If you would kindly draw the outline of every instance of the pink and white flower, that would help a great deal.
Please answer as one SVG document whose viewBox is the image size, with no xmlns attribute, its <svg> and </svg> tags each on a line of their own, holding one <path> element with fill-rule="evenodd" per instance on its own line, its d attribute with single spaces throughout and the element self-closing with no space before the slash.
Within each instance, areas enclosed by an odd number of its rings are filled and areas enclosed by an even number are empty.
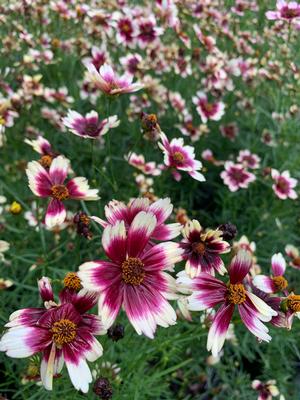
<svg viewBox="0 0 300 400">
<path fill-rule="evenodd" d="M 230 191 L 234 192 L 241 188 L 246 189 L 250 183 L 256 180 L 256 178 L 254 174 L 247 171 L 242 164 L 235 164 L 231 161 L 226 161 L 224 166 L 225 170 L 221 172 L 220 175 L 224 182 L 224 184 L 228 186 Z"/>
<path fill-rule="evenodd" d="M 261 159 L 260 158 L 258 155 L 252 153 L 247 149 L 243 150 L 240 150 L 239 154 L 237 158 L 237 161 L 242 164 L 246 167 L 253 169 L 255 169 L 259 168 Z"/>
<path fill-rule="evenodd" d="M 150 15 L 149 17 L 144 18 L 140 18 L 137 23 L 137 33 L 136 37 L 138 41 L 139 46 L 143 49 L 150 45 L 150 44 L 154 44 L 157 40 L 158 37 L 163 34 L 163 28 L 159 27 L 157 27 L 156 22 L 154 15 Z"/>
<path fill-rule="evenodd" d="M 169 198 L 160 199 L 150 204 L 149 198 L 134 198 L 127 206 L 125 203 L 115 200 L 109 202 L 105 207 L 105 214 L 107 221 L 105 221 L 97 217 L 90 217 L 102 226 L 113 225 L 120 221 L 124 221 L 125 223 L 126 229 L 128 229 L 135 217 L 142 211 L 155 215 L 156 219 L 156 227 L 150 237 L 151 241 L 155 240 L 164 241 L 173 239 L 179 235 L 182 227 L 180 223 L 165 224 L 165 222 L 171 214 L 173 210 L 173 206 Z"/>
<path fill-rule="evenodd" d="M 119 126 L 120 122 L 116 115 L 108 117 L 102 120 L 100 120 L 97 112 L 93 110 L 84 116 L 73 110 L 69 110 L 67 117 L 63 118 L 63 122 L 66 127 L 70 129 L 70 131 L 76 135 L 84 138 L 97 139 L 104 135 L 112 128 Z"/>
<path fill-rule="evenodd" d="M 194 147 L 190 146 L 185 146 L 182 138 L 175 138 L 169 141 L 165 134 L 161 131 L 160 136 L 162 143 L 158 143 L 164 154 L 164 164 L 169 168 L 171 168 L 173 176 L 175 180 L 180 181 L 181 179 L 181 174 L 177 171 L 184 171 L 188 173 L 191 177 L 201 182 L 205 181 L 205 177 L 198 171 L 202 169 L 202 163 L 195 159 Z"/>
<path fill-rule="evenodd" d="M 220 128 L 221 135 L 226 138 L 232 141 L 234 141 L 238 134 L 239 133 L 237 124 L 235 122 L 225 125 L 221 125 Z"/>
<path fill-rule="evenodd" d="M 50 197 L 51 199 L 46 212 L 45 221 L 46 225 L 50 228 L 63 223 L 66 217 L 66 210 L 63 201 L 68 199 L 85 200 L 90 201 L 99 199 L 98 193 L 98 189 L 90 189 L 87 179 L 84 177 L 76 177 L 70 180 L 65 184 L 69 168 L 70 161 L 62 156 L 57 156 L 52 162 L 48 171 L 39 162 L 35 161 L 29 162 L 26 171 L 29 183 L 29 186 L 33 193 L 39 197 L 45 198 Z"/>
<path fill-rule="evenodd" d="M 297 19 L 295 20 L 300 20 L 300 4 L 294 1 L 288 2 L 287 2 L 283 0 L 277 0 L 276 7 L 276 11 L 270 11 L 266 12 L 266 15 L 267 19 L 272 20 L 282 20 L 291 21 Z"/>
<path fill-rule="evenodd" d="M 230 282 L 226 284 L 210 275 L 205 273 L 200 273 L 199 276 L 192 279 L 183 273 L 179 273 L 178 283 L 194 292 L 189 298 L 189 309 L 193 311 L 202 311 L 214 307 L 220 303 L 220 306 L 214 318 L 208 334 L 207 345 L 207 350 L 212 352 L 213 356 L 217 356 L 223 346 L 232 316 L 234 312 L 235 306 L 237 306 L 241 319 L 250 332 L 261 340 L 269 342 L 272 338 L 268 333 L 268 329 L 262 322 L 268 322 L 278 313 L 257 296 L 248 291 L 243 281 L 249 272 L 252 262 L 250 255 L 245 251 L 241 251 L 232 259 L 229 270 L 229 274 Z"/>
<path fill-rule="evenodd" d="M 257 400 L 272 400 L 273 397 L 277 397 L 280 393 L 276 385 L 276 381 L 274 380 L 270 380 L 265 383 L 264 383 L 259 380 L 254 380 L 252 383 L 252 388 L 258 392 L 258 396 Z M 279 400 L 284 400 L 283 397 Z"/>
<path fill-rule="evenodd" d="M 200 91 L 195 94 L 197 95 L 192 98 L 194 104 L 197 106 L 196 109 L 200 116 L 203 123 L 205 123 L 209 120 L 213 120 L 216 121 L 220 120 L 223 115 L 224 115 L 225 105 L 223 102 L 208 102 L 208 100 L 207 95 L 203 92 Z"/>
<path fill-rule="evenodd" d="M 186 261 L 185 268 L 186 273 L 192 278 L 193 278 L 203 272 L 214 275 L 216 271 L 222 275 L 227 271 L 221 258 L 219 255 L 230 251 L 230 245 L 222 239 L 222 231 L 218 230 L 204 230 L 198 221 L 194 219 L 195 220 L 188 221 L 182 231 L 184 238 L 181 242 L 181 246 L 185 251 L 183 256 Z"/>
<path fill-rule="evenodd" d="M 9 322 L 5 325 L 7 329 L 0 341 L 0 351 L 6 352 L 7 356 L 15 358 L 25 358 L 41 352 L 42 358 L 40 369 L 40 374 L 43 385 L 48 390 L 52 390 L 53 382 L 53 376 L 60 373 L 65 362 L 72 383 L 76 389 L 86 393 L 92 380 L 92 376 L 87 361 L 94 361 L 102 355 L 103 350 L 101 345 L 93 335 L 105 334 L 105 330 L 99 317 L 85 313 L 94 306 L 98 299 L 97 294 L 89 292 L 83 289 L 78 292 L 61 292 L 59 305 L 55 303 L 51 285 L 49 279 L 44 277 L 39 282 L 40 294 L 46 308 L 28 308 L 19 310 L 11 314 Z"/>
<path fill-rule="evenodd" d="M 145 159 L 143 155 L 139 155 L 133 152 L 127 156 L 128 163 L 134 167 L 142 171 L 144 174 L 149 175 L 157 176 L 161 174 L 161 169 L 157 167 L 157 166 L 155 162 L 145 162 Z"/>
<path fill-rule="evenodd" d="M 135 54 L 129 54 L 124 57 L 121 57 L 120 60 L 121 65 L 126 69 L 129 74 L 134 75 L 138 72 L 142 64 L 141 64 L 143 60 L 141 56 L 137 53 L 133 53 Z"/>
<path fill-rule="evenodd" d="M 286 244 L 285 250 L 286 254 L 291 258 L 291 262 L 290 260 L 289 265 L 293 267 L 293 268 L 300 269 L 300 254 L 299 249 L 292 245 L 288 244 L 287 246 Z"/>
<path fill-rule="evenodd" d="M 33 150 L 42 155 L 50 155 L 54 154 L 52 147 L 49 141 L 42 136 L 40 135 L 36 138 L 38 139 L 31 140 L 26 138 L 24 141 L 26 144 L 30 145 L 33 149 Z"/>
<path fill-rule="evenodd" d="M 88 57 L 83 60 L 83 62 L 85 65 L 89 64 L 93 64 L 98 71 L 99 69 L 99 68 L 109 60 L 109 54 L 104 46 L 103 46 L 100 48 L 93 46 L 91 50 L 91 56 L 93 57 Z"/>
<path fill-rule="evenodd" d="M 293 189 L 296 187 L 297 183 L 297 179 L 290 177 L 290 172 L 286 170 L 281 173 L 277 170 L 272 168 L 271 173 L 272 178 L 275 182 L 272 186 L 272 188 L 278 198 L 284 200 L 288 198 L 295 200 L 298 196 L 295 190 Z"/>
<path fill-rule="evenodd" d="M 262 291 L 266 293 L 275 293 L 283 290 L 287 288 L 288 284 L 287 280 L 283 276 L 285 272 L 286 266 L 286 261 L 281 253 L 277 253 L 272 256 L 271 263 L 272 273 L 272 277 L 264 275 L 256 275 L 253 280 L 252 284 Z"/>
<path fill-rule="evenodd" d="M 165 271 L 172 269 L 174 264 L 181 260 L 182 250 L 177 243 L 167 242 L 149 247 L 148 243 L 157 225 L 157 219 L 153 213 L 141 211 L 136 215 L 127 231 L 124 221 L 118 221 L 113 225 L 108 225 L 104 230 L 102 238 L 102 244 L 105 252 L 110 261 L 95 261 L 87 262 L 80 266 L 79 278 L 86 289 L 99 292 L 99 314 L 106 328 L 112 325 L 122 305 L 129 320 L 138 334 L 143 334 L 150 338 L 154 337 L 157 325 L 167 327 L 176 323 L 176 313 L 167 300 L 176 299 L 176 281 Z"/>
<path fill-rule="evenodd" d="M 102 65 L 98 71 L 93 64 L 87 64 L 86 66 L 88 70 L 87 76 L 90 81 L 95 84 L 96 87 L 105 93 L 109 95 L 117 95 L 125 93 L 132 93 L 141 89 L 145 86 L 138 82 L 132 84 L 133 76 L 130 74 L 126 74 L 119 76 L 115 73 L 111 66 L 107 64 Z"/>
</svg>

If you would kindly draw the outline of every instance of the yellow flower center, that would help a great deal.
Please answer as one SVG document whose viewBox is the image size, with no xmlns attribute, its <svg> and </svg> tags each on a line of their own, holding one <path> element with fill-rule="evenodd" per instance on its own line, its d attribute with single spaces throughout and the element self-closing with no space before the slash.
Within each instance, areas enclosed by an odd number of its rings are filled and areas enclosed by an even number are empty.
<svg viewBox="0 0 300 400">
<path fill-rule="evenodd" d="M 43 155 L 40 160 L 37 161 L 45 168 L 49 168 L 51 165 L 53 159 L 52 158 L 50 155 Z"/>
<path fill-rule="evenodd" d="M 133 285 L 140 285 L 143 281 L 145 276 L 144 265 L 142 261 L 138 258 L 130 257 L 128 259 L 123 262 L 121 267 L 122 271 L 122 278 L 125 283 Z"/>
<path fill-rule="evenodd" d="M 274 284 L 277 290 L 277 291 L 281 291 L 287 287 L 288 285 L 288 283 L 286 279 L 282 276 L 276 276 L 272 278 Z"/>
<path fill-rule="evenodd" d="M 62 185 L 53 185 L 51 189 L 52 195 L 55 199 L 61 200 L 61 201 L 69 198 L 69 192 L 66 186 Z"/>
<path fill-rule="evenodd" d="M 184 161 L 184 157 L 182 153 L 177 151 L 175 153 L 174 151 L 173 158 L 174 161 L 179 163 Z"/>
<path fill-rule="evenodd" d="M 60 347 L 61 346 L 67 343 L 70 343 L 75 339 L 77 331 L 77 327 L 75 323 L 67 319 L 61 319 L 61 320 L 54 323 L 51 328 L 52 338 L 56 345 Z"/>
<path fill-rule="evenodd" d="M 70 272 L 66 274 L 66 275 L 63 282 L 65 287 L 72 290 L 79 291 L 81 288 L 81 281 L 77 274 L 72 272 Z"/>
<path fill-rule="evenodd" d="M 229 303 L 234 304 L 242 304 L 246 299 L 246 290 L 243 284 L 239 283 L 237 284 L 233 284 L 229 283 L 227 287 L 227 299 Z"/>
<path fill-rule="evenodd" d="M 294 312 L 300 312 L 300 295 L 289 295 L 287 299 L 287 305 L 290 310 Z"/>
</svg>

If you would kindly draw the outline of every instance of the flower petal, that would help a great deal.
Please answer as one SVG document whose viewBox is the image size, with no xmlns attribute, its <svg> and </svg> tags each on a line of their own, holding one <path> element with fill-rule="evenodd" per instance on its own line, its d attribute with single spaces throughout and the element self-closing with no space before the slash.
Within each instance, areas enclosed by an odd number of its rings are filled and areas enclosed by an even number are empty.
<svg viewBox="0 0 300 400">
<path fill-rule="evenodd" d="M 221 350 L 224 344 L 226 336 L 229 326 L 234 310 L 234 305 L 230 304 L 223 304 L 219 309 L 216 314 L 213 321 L 208 334 L 207 343 L 207 350 L 210 351 L 211 349 L 213 357 L 216 357 Z"/>
<path fill-rule="evenodd" d="M 142 211 L 136 215 L 131 224 L 128 231 L 127 248 L 128 256 L 133 257 L 138 257 L 148 243 L 151 236 L 156 226 L 157 221 L 155 216 L 151 213 L 147 213 Z"/>
<path fill-rule="evenodd" d="M 277 253 L 272 256 L 271 263 L 274 276 L 280 276 L 284 275 L 286 267 L 286 262 L 282 254 L 283 253 Z"/>
<path fill-rule="evenodd" d="M 45 220 L 45 224 L 50 228 L 61 225 L 65 220 L 66 218 L 66 210 L 64 205 L 60 200 L 56 199 L 52 199 L 49 204 L 46 213 Z"/>
<path fill-rule="evenodd" d="M 52 184 L 55 185 L 63 184 L 67 176 L 70 164 L 69 160 L 63 156 L 57 156 L 52 162 L 49 170 L 49 174 Z"/>
<path fill-rule="evenodd" d="M 252 260 L 250 255 L 247 251 L 243 250 L 239 250 L 239 251 L 236 256 L 232 259 L 229 270 L 230 282 L 233 284 L 237 283 L 242 282 L 245 277 L 249 271 L 252 264 Z"/>
</svg>

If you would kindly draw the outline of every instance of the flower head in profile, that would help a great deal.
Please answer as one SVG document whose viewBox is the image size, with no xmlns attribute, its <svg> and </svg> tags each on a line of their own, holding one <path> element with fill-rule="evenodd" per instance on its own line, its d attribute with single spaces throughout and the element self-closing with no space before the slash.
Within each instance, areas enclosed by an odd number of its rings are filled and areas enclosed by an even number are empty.
<svg viewBox="0 0 300 400">
<path fill-rule="evenodd" d="M 290 173 L 286 170 L 281 173 L 277 170 L 272 168 L 271 172 L 271 176 L 274 181 L 274 183 L 272 186 L 274 192 L 275 192 L 276 196 L 282 200 L 284 200 L 288 198 L 295 200 L 298 196 L 295 190 L 293 189 L 296 187 L 297 183 L 297 179 L 290 177 Z"/>
<path fill-rule="evenodd" d="M 38 353 L 42 353 L 42 359 L 40 369 L 40 376 L 44 387 L 48 390 L 52 390 L 53 382 L 53 376 L 60 373 L 65 362 L 71 381 L 76 389 L 86 393 L 92 380 L 92 376 L 86 360 L 94 361 L 102 355 L 102 346 L 94 336 L 105 333 L 101 319 L 97 316 L 85 313 L 97 303 L 97 294 L 81 290 L 77 292 L 73 291 L 65 291 L 60 293 L 60 300 L 58 305 L 54 300 L 51 284 L 48 278 L 42 278 L 39 282 L 40 294 L 46 308 L 28 308 L 19 310 L 10 315 L 9 322 L 5 325 L 7 329 L 0 341 L 0 351 L 6 352 L 7 356 L 15 358 L 26 358 Z"/>
<path fill-rule="evenodd" d="M 300 254 L 299 249 L 292 245 L 288 244 L 287 246 L 286 244 L 285 251 L 286 253 L 291 260 L 289 263 L 289 265 L 293 267 L 293 268 L 300 269 Z"/>
<path fill-rule="evenodd" d="M 180 181 L 181 179 L 181 175 L 179 171 L 184 171 L 188 173 L 191 177 L 199 181 L 205 181 L 204 177 L 199 171 L 202 167 L 202 163 L 195 159 L 195 154 L 193 146 L 184 145 L 184 142 L 182 138 L 175 138 L 169 141 L 165 134 L 161 131 L 160 136 L 162 142 L 157 144 L 162 150 L 164 154 L 164 164 L 173 171 L 172 173 L 175 180 Z"/>
<path fill-rule="evenodd" d="M 50 166 L 54 158 L 58 156 L 58 154 L 54 152 L 51 145 L 49 141 L 42 136 L 40 135 L 35 139 L 31 140 L 26 138 L 24 142 L 32 147 L 35 151 L 41 155 L 41 159 L 37 161 L 45 168 L 48 169 Z"/>
<path fill-rule="evenodd" d="M 225 185 L 227 185 L 230 191 L 234 192 L 242 188 L 247 189 L 250 183 L 256 180 L 256 178 L 254 174 L 247 171 L 245 167 L 241 164 L 235 164 L 231 161 L 226 161 L 224 166 L 225 170 L 221 172 L 220 176 L 223 180 Z"/>
<path fill-rule="evenodd" d="M 221 258 L 220 255 L 230 251 L 230 245 L 222 239 L 223 232 L 220 230 L 204 230 L 197 220 L 191 220 L 193 221 L 188 221 L 182 231 L 184 238 L 181 243 L 181 245 L 185 252 L 183 256 L 186 261 L 185 268 L 187 274 L 192 278 L 199 275 L 201 272 L 205 272 L 214 276 L 215 271 L 223 275 L 227 271 Z"/>
<path fill-rule="evenodd" d="M 300 20 L 300 4 L 294 1 L 288 2 L 284 0 L 277 0 L 276 7 L 276 11 L 270 11 L 266 12 L 266 15 L 267 19 L 272 20 L 284 20 L 289 21 L 296 20 Z"/>
<path fill-rule="evenodd" d="M 205 123 L 209 120 L 213 120 L 216 121 L 220 120 L 223 115 L 224 115 L 225 105 L 223 102 L 209 102 L 207 97 L 205 93 L 204 93 L 200 91 L 195 94 L 197 95 L 192 98 L 193 102 L 196 106 L 197 111 L 199 114 L 203 123 Z"/>
<path fill-rule="evenodd" d="M 67 117 L 63 118 L 63 122 L 66 127 L 70 129 L 70 131 L 76 135 L 84 138 L 97 139 L 104 135 L 112 128 L 118 127 L 120 122 L 116 115 L 108 117 L 100 121 L 97 111 L 92 111 L 84 116 L 73 110 L 69 110 Z"/>
<path fill-rule="evenodd" d="M 262 322 L 270 321 L 273 316 L 278 315 L 275 311 L 257 296 L 249 291 L 246 286 L 244 280 L 249 272 L 252 262 L 250 255 L 245 251 L 241 250 L 232 260 L 229 269 L 229 281 L 227 284 L 206 273 L 201 273 L 193 279 L 189 278 L 185 273 L 179 273 L 178 283 L 192 290 L 192 294 L 188 299 L 189 305 L 189 309 L 193 311 L 202 311 L 220 305 L 220 306 L 214 317 L 213 322 L 208 333 L 207 346 L 208 351 L 212 350 L 212 355 L 217 356 L 223 347 L 226 336 L 234 311 L 237 306 L 242 321 L 252 334 L 261 340 L 269 342 L 272 338 L 268 333 L 268 329 Z"/>
<path fill-rule="evenodd" d="M 105 207 L 105 213 L 106 221 L 94 216 L 92 219 L 104 227 L 108 225 L 114 225 L 119 221 L 124 221 L 127 230 L 136 216 L 136 215 L 142 211 L 155 215 L 156 219 L 156 227 L 152 232 L 150 238 L 151 242 L 154 240 L 164 241 L 173 239 L 179 235 L 182 227 L 180 223 L 176 223 L 166 224 L 166 221 L 174 210 L 170 198 L 166 198 L 157 200 L 151 204 L 149 198 L 133 198 L 128 205 L 120 201 L 114 200 L 110 201 Z"/>
<path fill-rule="evenodd" d="M 252 388 L 258 392 L 258 399 L 256 400 L 272 400 L 273 397 L 277 397 L 280 394 L 278 389 L 276 385 L 276 381 L 274 380 L 270 380 L 266 382 L 265 383 L 259 380 L 254 380 L 252 383 Z M 283 400 L 283 396 L 282 398 L 279 400 Z"/>
<path fill-rule="evenodd" d="M 140 83 L 132 83 L 133 75 L 127 74 L 120 76 L 117 75 L 109 64 L 102 65 L 98 71 L 93 64 L 87 64 L 86 66 L 88 70 L 87 75 L 91 82 L 93 82 L 98 89 L 109 95 L 117 95 L 127 93 L 132 93 L 142 89 L 144 85 Z"/>
<path fill-rule="evenodd" d="M 271 265 L 272 271 L 272 275 L 271 277 L 264 275 L 256 275 L 253 280 L 253 285 L 262 291 L 266 293 L 274 293 L 282 291 L 286 289 L 288 285 L 287 281 L 283 276 L 285 272 L 286 266 L 286 262 L 281 253 L 277 253 L 272 256 Z"/>
<path fill-rule="evenodd" d="M 102 261 L 102 260 L 87 262 L 80 266 L 79 276 L 84 288 L 99 292 L 99 314 L 107 329 L 115 320 L 122 306 L 128 318 L 138 334 L 143 334 L 150 338 L 154 337 L 157 325 L 165 327 L 176 324 L 176 313 L 167 300 L 176 299 L 176 281 L 165 271 L 173 268 L 173 264 L 181 260 L 182 250 L 177 243 L 167 242 L 148 247 L 148 243 L 157 225 L 157 221 L 155 215 L 149 212 L 141 211 L 135 216 L 127 231 L 124 221 L 118 221 L 113 225 L 108 225 L 104 230 L 102 238 L 102 244 L 105 252 L 110 261 Z"/>
<path fill-rule="evenodd" d="M 128 161 L 128 163 L 141 171 L 146 175 L 150 175 L 157 176 L 161 174 L 161 169 L 157 167 L 156 163 L 154 162 L 146 162 L 144 156 L 141 154 L 139 155 L 133 152 L 126 157 Z"/>
<path fill-rule="evenodd" d="M 45 221 L 46 225 L 51 228 L 64 222 L 66 218 L 66 209 L 63 203 L 66 199 L 87 200 L 95 200 L 99 199 L 98 193 L 98 189 L 90 189 L 87 179 L 84 177 L 76 177 L 65 183 L 67 177 L 69 166 L 69 160 L 62 156 L 57 156 L 52 162 L 48 171 L 39 162 L 35 161 L 29 162 L 26 171 L 29 183 L 29 186 L 33 193 L 39 197 L 51 199 L 46 212 Z"/>
</svg>

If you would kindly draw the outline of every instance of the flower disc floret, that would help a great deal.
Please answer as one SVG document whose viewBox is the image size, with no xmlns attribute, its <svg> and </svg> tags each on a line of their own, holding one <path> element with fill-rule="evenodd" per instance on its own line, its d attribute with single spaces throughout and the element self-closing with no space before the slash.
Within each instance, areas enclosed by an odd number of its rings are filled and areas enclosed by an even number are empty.
<svg viewBox="0 0 300 400">
<path fill-rule="evenodd" d="M 61 185 L 57 184 L 59 185 L 54 185 L 51 187 L 51 191 L 52 197 L 60 201 L 65 200 L 69 198 L 69 192 L 66 186 L 65 185 Z"/>
<path fill-rule="evenodd" d="M 232 284 L 230 283 L 227 288 L 227 299 L 229 303 L 234 304 L 241 304 L 245 302 L 246 298 L 246 290 L 243 284 L 239 283 L 235 284 Z"/>
<path fill-rule="evenodd" d="M 51 328 L 52 338 L 56 345 L 60 347 L 65 344 L 67 343 L 71 343 L 76 337 L 77 331 L 77 327 L 75 323 L 67 319 L 61 319 L 53 324 Z"/>
<path fill-rule="evenodd" d="M 272 278 L 274 284 L 277 290 L 280 291 L 284 290 L 288 285 L 288 281 L 282 276 L 276 276 Z"/>
<path fill-rule="evenodd" d="M 81 281 L 77 274 L 72 272 L 70 272 L 66 274 L 66 275 L 63 282 L 64 283 L 64 287 L 69 289 L 79 291 L 81 288 Z"/>
<path fill-rule="evenodd" d="M 133 285 L 140 285 L 143 281 L 145 276 L 144 265 L 142 261 L 138 258 L 130 257 L 123 262 L 121 267 L 122 271 L 122 278 L 125 283 Z"/>
</svg>

